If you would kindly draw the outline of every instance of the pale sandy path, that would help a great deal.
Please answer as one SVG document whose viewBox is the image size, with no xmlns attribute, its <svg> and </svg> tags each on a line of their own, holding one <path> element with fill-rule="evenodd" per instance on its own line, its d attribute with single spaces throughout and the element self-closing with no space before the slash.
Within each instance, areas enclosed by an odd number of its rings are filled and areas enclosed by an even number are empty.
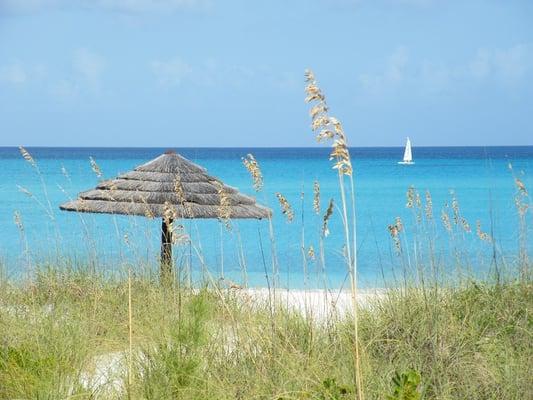
<svg viewBox="0 0 533 400">
<path fill-rule="evenodd" d="M 292 311 L 300 312 L 305 317 L 310 316 L 318 320 L 323 320 L 328 316 L 335 315 L 339 317 L 345 316 L 353 310 L 352 305 L 352 294 L 348 291 L 329 291 L 321 289 L 313 290 L 295 290 L 277 289 L 274 291 L 263 288 L 249 288 L 247 289 L 232 289 L 238 296 L 242 296 L 243 301 L 259 304 L 268 304 L 271 299 L 276 304 L 281 305 Z M 374 289 L 363 289 L 358 291 L 356 296 L 358 307 L 363 308 L 368 308 L 371 304 L 373 300 L 383 297 L 386 293 L 385 289 L 378 288 Z"/>
</svg>

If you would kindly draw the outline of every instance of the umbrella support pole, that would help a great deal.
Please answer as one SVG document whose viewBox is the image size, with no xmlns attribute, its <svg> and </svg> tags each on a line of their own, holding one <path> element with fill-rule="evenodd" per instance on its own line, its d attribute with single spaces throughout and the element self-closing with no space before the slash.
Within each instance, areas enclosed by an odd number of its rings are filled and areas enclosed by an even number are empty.
<svg viewBox="0 0 533 400">
<path fill-rule="evenodd" d="M 172 223 L 172 219 L 167 219 L 163 218 L 162 221 L 161 253 L 160 277 L 162 282 L 169 281 L 171 277 L 172 271 L 172 231 L 171 227 Z"/>
</svg>

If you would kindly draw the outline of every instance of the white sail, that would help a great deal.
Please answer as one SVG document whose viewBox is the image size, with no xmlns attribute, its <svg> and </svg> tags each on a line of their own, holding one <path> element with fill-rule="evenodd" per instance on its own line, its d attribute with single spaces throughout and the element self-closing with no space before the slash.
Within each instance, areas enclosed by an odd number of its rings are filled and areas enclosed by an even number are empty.
<svg viewBox="0 0 533 400">
<path fill-rule="evenodd" d="M 406 144 L 404 152 L 403 161 L 397 162 L 400 164 L 414 164 L 414 162 L 412 160 L 412 154 L 411 147 L 411 143 L 409 138 L 407 138 Z"/>
<path fill-rule="evenodd" d="M 411 147 L 411 143 L 409 138 L 407 138 L 407 140 L 404 153 L 403 161 L 406 162 L 412 162 L 412 156 Z"/>
</svg>

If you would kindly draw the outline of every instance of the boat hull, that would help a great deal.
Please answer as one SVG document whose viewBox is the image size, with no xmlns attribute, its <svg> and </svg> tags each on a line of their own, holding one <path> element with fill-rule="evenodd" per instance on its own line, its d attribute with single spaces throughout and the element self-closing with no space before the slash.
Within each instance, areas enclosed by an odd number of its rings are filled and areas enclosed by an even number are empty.
<svg viewBox="0 0 533 400">
<path fill-rule="evenodd" d="M 416 163 L 413 161 L 399 161 L 398 164 L 403 165 L 413 165 Z"/>
</svg>

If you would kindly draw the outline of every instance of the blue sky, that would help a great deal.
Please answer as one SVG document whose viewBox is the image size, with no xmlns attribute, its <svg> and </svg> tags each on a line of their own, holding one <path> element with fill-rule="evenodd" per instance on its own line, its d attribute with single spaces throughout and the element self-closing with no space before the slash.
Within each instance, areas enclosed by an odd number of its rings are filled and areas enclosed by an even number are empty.
<svg viewBox="0 0 533 400">
<path fill-rule="evenodd" d="M 344 123 L 351 146 L 401 146 L 408 135 L 416 145 L 533 145 L 533 2 L 513 0 L 321 0 L 311 1 L 119 0 L 0 0 L 0 145 L 53 146 L 315 146 L 304 99 L 303 70 L 312 67 L 334 114 Z"/>
</svg>

